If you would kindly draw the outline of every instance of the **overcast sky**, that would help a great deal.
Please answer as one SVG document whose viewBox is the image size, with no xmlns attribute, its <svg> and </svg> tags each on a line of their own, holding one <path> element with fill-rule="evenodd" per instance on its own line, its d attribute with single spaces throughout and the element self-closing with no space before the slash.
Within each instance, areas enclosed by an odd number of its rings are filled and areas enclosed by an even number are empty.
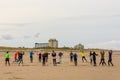
<svg viewBox="0 0 120 80">
<path fill-rule="evenodd" d="M 49 37 L 50 38 L 55 38 L 59 41 L 59 45 L 60 47 L 65 46 L 73 47 L 75 45 L 79 43 L 85 44 L 85 48 L 99 48 L 116 49 L 120 49 L 120 36 L 119 38 L 120 32 L 120 4 L 119 6 L 120 0 L 0 0 L 0 46 L 7 46 L 18 47 L 22 46 L 29 47 L 34 47 L 34 43 L 39 42 L 37 43 L 48 42 Z"/>
</svg>

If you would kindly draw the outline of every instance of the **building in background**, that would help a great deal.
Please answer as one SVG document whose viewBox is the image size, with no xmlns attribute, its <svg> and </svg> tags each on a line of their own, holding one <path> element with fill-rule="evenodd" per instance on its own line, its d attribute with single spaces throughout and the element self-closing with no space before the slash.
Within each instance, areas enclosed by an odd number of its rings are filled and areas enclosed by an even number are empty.
<svg viewBox="0 0 120 80">
<path fill-rule="evenodd" d="M 49 47 L 56 48 L 58 48 L 58 41 L 55 39 L 50 39 L 49 42 Z"/>
<path fill-rule="evenodd" d="M 58 48 L 58 40 L 54 39 L 50 39 L 49 38 L 48 43 L 35 43 L 35 48 L 42 48 L 49 47 L 54 48 Z"/>
<path fill-rule="evenodd" d="M 35 43 L 35 48 L 39 48 L 48 47 L 48 43 Z"/>
</svg>

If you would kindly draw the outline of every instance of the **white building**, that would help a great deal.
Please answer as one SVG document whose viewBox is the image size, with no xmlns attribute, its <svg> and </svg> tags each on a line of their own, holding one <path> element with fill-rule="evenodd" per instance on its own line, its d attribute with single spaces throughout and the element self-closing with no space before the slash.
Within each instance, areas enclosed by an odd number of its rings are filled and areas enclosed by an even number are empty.
<svg viewBox="0 0 120 80">
<path fill-rule="evenodd" d="M 48 47 L 48 43 L 35 43 L 35 48 L 37 48 Z"/>
<path fill-rule="evenodd" d="M 50 39 L 49 42 L 49 47 L 56 48 L 58 48 L 58 41 L 55 39 Z"/>
<path fill-rule="evenodd" d="M 58 48 L 58 41 L 55 39 L 49 39 L 48 43 L 35 43 L 35 48 L 39 48 L 48 47 L 54 48 Z"/>
</svg>

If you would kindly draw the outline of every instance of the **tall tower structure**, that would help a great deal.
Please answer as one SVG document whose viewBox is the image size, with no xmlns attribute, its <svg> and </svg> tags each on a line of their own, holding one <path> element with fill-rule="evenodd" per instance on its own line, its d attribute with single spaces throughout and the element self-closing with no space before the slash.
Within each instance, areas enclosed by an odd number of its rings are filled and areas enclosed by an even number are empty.
<svg viewBox="0 0 120 80">
<path fill-rule="evenodd" d="M 56 48 L 58 48 L 58 40 L 54 39 L 49 39 L 48 43 L 49 41 L 48 45 L 49 43 L 49 47 Z"/>
</svg>

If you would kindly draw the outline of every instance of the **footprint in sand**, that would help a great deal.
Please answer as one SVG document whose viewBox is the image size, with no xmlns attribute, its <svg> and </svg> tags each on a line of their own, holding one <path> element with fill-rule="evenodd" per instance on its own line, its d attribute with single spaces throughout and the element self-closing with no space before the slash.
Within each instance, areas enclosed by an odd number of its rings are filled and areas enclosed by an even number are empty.
<svg viewBox="0 0 120 80">
<path fill-rule="evenodd" d="M 14 80 L 20 80 L 25 78 L 16 77 L 13 77 Z"/>
<path fill-rule="evenodd" d="M 12 72 L 6 72 L 3 74 L 12 74 Z"/>
<path fill-rule="evenodd" d="M 15 77 L 14 77 L 12 78 L 8 78 L 8 80 L 21 80 L 25 78 Z"/>
</svg>

